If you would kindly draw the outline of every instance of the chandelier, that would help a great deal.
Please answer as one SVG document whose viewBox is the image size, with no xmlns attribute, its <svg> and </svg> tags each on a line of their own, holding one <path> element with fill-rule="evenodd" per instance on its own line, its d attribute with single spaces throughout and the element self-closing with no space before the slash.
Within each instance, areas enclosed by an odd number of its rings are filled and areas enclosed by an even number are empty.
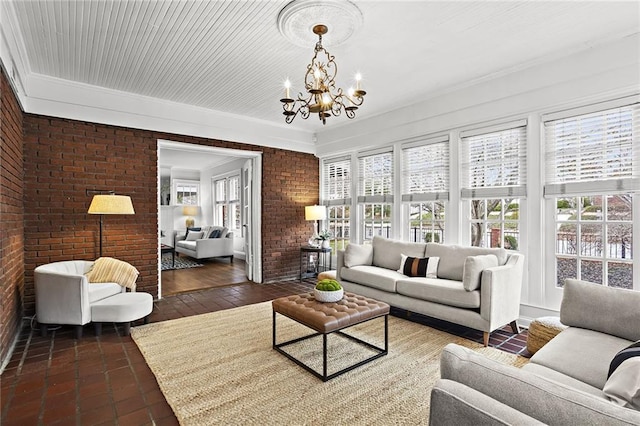
<svg viewBox="0 0 640 426">
<path fill-rule="evenodd" d="M 343 109 L 348 119 L 354 119 L 356 111 L 363 103 L 367 91 L 361 90 L 361 74 L 356 74 L 356 89 L 350 88 L 346 94 L 342 88 L 335 88 L 335 78 L 337 74 L 337 65 L 334 58 L 322 45 L 322 36 L 328 32 L 327 26 L 320 24 L 314 26 L 312 30 L 319 38 L 314 50 L 315 54 L 307 68 L 304 79 L 305 89 L 308 94 L 299 93 L 296 99 L 290 98 L 290 91 L 291 85 L 288 79 L 285 83 L 285 97 L 279 100 L 283 103 L 283 113 L 286 123 L 291 123 L 299 113 L 304 120 L 308 118 L 310 114 L 317 114 L 324 126 L 327 117 L 341 115 Z"/>
</svg>

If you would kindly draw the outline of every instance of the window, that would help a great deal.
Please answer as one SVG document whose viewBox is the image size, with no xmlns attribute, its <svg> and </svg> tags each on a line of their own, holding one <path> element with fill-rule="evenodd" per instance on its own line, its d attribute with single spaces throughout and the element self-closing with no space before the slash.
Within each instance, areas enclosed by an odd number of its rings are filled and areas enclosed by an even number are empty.
<svg viewBox="0 0 640 426">
<path fill-rule="evenodd" d="M 332 236 L 332 243 L 334 250 L 344 249 L 348 244 L 350 237 L 350 217 L 351 195 L 351 167 L 350 156 L 338 158 L 323 161 L 323 176 L 322 199 L 328 210 L 328 229 Z"/>
<path fill-rule="evenodd" d="M 180 180 L 174 180 L 173 187 L 174 192 L 173 197 L 175 201 L 175 205 L 199 205 L 199 189 L 200 185 L 198 181 Z"/>
<path fill-rule="evenodd" d="M 640 104 L 625 104 L 628 100 L 622 99 L 604 104 L 591 106 L 580 110 L 566 111 L 544 117 L 545 137 L 545 196 L 552 207 L 555 229 L 554 244 L 549 244 L 548 250 L 553 250 L 555 262 L 555 285 L 562 288 L 565 278 L 577 278 L 609 286 L 633 289 L 633 263 L 634 231 L 633 227 L 634 217 L 638 215 L 638 192 L 640 188 Z"/>
<path fill-rule="evenodd" d="M 391 150 L 385 150 L 381 152 L 362 155 L 358 160 L 359 164 L 358 204 L 361 221 L 362 240 L 371 240 L 375 234 L 388 238 L 392 236 L 391 215 L 393 204 L 393 154 Z"/>
<path fill-rule="evenodd" d="M 223 226 L 227 227 L 231 230 L 239 230 L 241 226 L 240 191 L 240 178 L 238 174 L 224 178 L 214 179 L 214 200 L 215 205 L 214 214 L 214 223 L 219 226 Z"/>
<path fill-rule="evenodd" d="M 462 181 L 461 198 L 468 201 L 471 245 L 485 247 L 503 247 L 516 250 L 520 247 L 520 217 L 521 205 L 526 195 L 526 120 L 519 122 L 464 132 L 462 134 Z"/>
<path fill-rule="evenodd" d="M 444 136 L 426 141 L 405 145 L 402 149 L 402 165 L 403 169 L 402 192 L 403 209 L 406 219 L 408 240 L 415 242 L 444 242 L 445 204 L 449 198 L 449 144 L 448 137 Z"/>
</svg>

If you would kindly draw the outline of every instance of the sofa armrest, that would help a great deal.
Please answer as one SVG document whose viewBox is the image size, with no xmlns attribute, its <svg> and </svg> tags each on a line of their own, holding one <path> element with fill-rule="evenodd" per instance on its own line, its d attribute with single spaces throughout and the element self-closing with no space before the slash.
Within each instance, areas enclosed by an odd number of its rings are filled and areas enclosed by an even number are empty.
<svg viewBox="0 0 640 426">
<path fill-rule="evenodd" d="M 38 322 L 49 324 L 83 325 L 91 321 L 91 316 L 88 292 L 88 281 L 85 275 L 53 272 L 47 271 L 39 271 L 37 267 L 34 273 L 34 282 L 36 301 L 36 317 Z"/>
<path fill-rule="evenodd" d="M 602 398 L 586 393 L 563 384 L 514 367 L 505 365 L 487 358 L 467 348 L 450 343 L 443 350 L 440 362 L 441 378 L 458 382 L 544 423 L 562 425 L 569 424 L 592 425 L 600 424 L 613 425 L 625 425 L 640 424 L 640 412 L 619 406 Z"/>
<path fill-rule="evenodd" d="M 517 253 L 511 253 L 505 265 L 485 269 L 482 274 L 481 279 L 481 306 L 480 313 L 481 317 L 490 323 L 492 329 L 501 326 L 517 319 L 519 315 L 524 263 L 524 255 Z"/>
<path fill-rule="evenodd" d="M 429 422 L 430 426 L 449 425 L 542 425 L 543 423 L 463 384 L 451 380 L 439 379 L 431 391 Z"/>
<path fill-rule="evenodd" d="M 212 238 L 196 240 L 196 254 L 197 258 L 219 257 L 226 256 L 233 256 L 234 252 L 233 245 L 233 235 L 231 232 L 231 235 L 224 238 Z"/>
<path fill-rule="evenodd" d="M 565 325 L 593 330 L 612 335 L 633 341 L 640 340 L 640 292 L 612 287 L 605 287 L 601 285 L 573 279 L 567 279 L 564 284 L 560 315 L 561 322 Z"/>
<path fill-rule="evenodd" d="M 341 270 L 344 266 L 344 255 L 345 251 L 346 250 L 342 249 L 337 251 L 336 268 L 336 280 L 339 281 L 341 280 Z"/>
</svg>

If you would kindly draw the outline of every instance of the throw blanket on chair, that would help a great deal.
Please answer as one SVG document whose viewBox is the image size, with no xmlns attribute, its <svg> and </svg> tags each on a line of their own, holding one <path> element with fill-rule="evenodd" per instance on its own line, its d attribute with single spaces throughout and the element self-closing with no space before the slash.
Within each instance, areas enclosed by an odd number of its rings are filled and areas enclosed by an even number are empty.
<svg viewBox="0 0 640 426">
<path fill-rule="evenodd" d="M 89 283 L 103 283 L 112 282 L 135 291 L 136 286 L 136 282 L 139 272 L 134 266 L 126 262 L 109 257 L 101 257 L 95 261 L 90 271 L 86 275 Z"/>
</svg>

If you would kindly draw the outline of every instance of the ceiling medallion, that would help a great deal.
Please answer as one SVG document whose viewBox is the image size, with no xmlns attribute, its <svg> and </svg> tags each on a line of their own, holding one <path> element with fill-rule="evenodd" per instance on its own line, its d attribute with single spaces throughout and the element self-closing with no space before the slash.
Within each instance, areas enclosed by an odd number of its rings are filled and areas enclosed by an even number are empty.
<svg viewBox="0 0 640 426">
<path fill-rule="evenodd" d="M 314 26 L 321 23 L 331 28 L 330 34 L 324 38 L 325 46 L 334 47 L 343 43 L 357 32 L 363 23 L 363 16 L 360 10 L 354 3 L 344 0 L 296 0 L 287 4 L 280 12 L 277 19 L 278 28 L 282 35 L 295 45 L 306 47 L 316 42 L 316 38 L 312 31 Z"/>
</svg>

